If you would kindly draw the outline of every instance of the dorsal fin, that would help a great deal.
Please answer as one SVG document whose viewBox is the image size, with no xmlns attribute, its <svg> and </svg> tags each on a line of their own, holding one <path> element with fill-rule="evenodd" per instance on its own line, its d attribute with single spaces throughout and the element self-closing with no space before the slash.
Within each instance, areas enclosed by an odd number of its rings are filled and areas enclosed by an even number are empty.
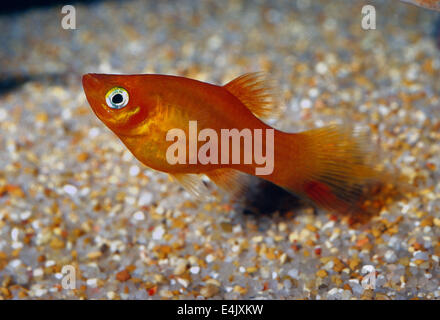
<svg viewBox="0 0 440 320">
<path fill-rule="evenodd" d="M 279 93 L 272 80 L 270 80 L 264 72 L 256 72 L 252 73 L 248 73 L 244 74 L 224 85 L 225 88 L 236 97 L 253 113 L 257 116 L 263 118 L 269 118 L 277 113 L 274 109 L 277 105 L 279 101 Z"/>
</svg>

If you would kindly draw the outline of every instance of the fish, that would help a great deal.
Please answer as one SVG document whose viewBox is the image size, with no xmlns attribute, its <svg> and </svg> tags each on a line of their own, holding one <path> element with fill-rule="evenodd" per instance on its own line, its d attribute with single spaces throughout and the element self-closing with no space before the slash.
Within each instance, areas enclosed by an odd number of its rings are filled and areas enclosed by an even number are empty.
<svg viewBox="0 0 440 320">
<path fill-rule="evenodd" d="M 423 8 L 436 11 L 440 11 L 440 0 L 400 0 L 400 1 L 415 5 Z"/>
<path fill-rule="evenodd" d="M 348 213 L 359 209 L 364 187 L 380 178 L 382 174 L 372 157 L 374 153 L 367 136 L 350 124 L 332 125 L 294 133 L 281 131 L 269 125 L 266 120 L 274 116 L 280 101 L 280 94 L 273 81 L 264 72 L 245 73 L 222 86 L 180 76 L 156 74 L 140 74 L 126 75 L 89 73 L 82 76 L 83 88 L 88 102 L 96 115 L 122 142 L 141 163 L 150 168 L 169 174 L 194 195 L 201 198 L 208 192 L 202 176 L 206 176 L 219 187 L 240 199 L 248 188 L 252 175 L 264 179 L 303 199 L 311 201 L 319 207 L 335 212 Z M 255 133 L 254 152 L 260 147 L 261 151 L 265 150 L 267 160 L 269 152 L 273 153 L 273 169 L 257 174 L 262 165 L 254 158 L 246 162 L 250 149 L 246 149 L 246 138 L 239 139 L 240 155 L 233 162 L 233 152 L 219 162 L 213 157 L 208 161 L 191 161 L 191 149 L 197 148 L 199 154 L 208 139 L 198 139 L 195 143 L 187 139 L 169 139 L 169 133 L 176 129 L 187 137 L 191 135 L 190 125 L 196 123 L 199 135 L 206 129 L 210 130 L 210 141 L 214 134 L 222 135 L 225 130 L 249 131 Z M 183 162 L 169 163 L 169 149 L 178 142 L 184 153 Z M 266 132 L 258 142 L 256 136 L 258 132 Z M 224 154 L 223 141 L 217 152 Z M 216 152 L 210 149 L 211 156 Z"/>
</svg>

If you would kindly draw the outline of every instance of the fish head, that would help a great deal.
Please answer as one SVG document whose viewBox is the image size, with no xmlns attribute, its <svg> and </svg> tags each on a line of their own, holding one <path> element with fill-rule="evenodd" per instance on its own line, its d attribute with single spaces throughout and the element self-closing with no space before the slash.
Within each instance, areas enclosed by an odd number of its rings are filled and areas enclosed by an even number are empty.
<svg viewBox="0 0 440 320">
<path fill-rule="evenodd" d="M 108 127 L 119 136 L 130 136 L 143 121 L 148 118 L 148 115 L 154 104 L 154 100 L 149 92 L 148 88 L 151 84 L 146 75 L 124 75 L 96 74 L 91 73 L 83 75 L 82 80 L 83 88 L 87 99 L 92 109 L 98 118 Z"/>
</svg>

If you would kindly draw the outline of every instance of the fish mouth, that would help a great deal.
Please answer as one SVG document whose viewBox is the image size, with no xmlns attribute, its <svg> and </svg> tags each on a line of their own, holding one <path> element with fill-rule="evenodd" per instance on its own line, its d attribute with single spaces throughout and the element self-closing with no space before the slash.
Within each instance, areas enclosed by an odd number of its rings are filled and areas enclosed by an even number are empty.
<svg viewBox="0 0 440 320">
<path fill-rule="evenodd" d="M 83 88 L 87 96 L 88 91 L 89 92 L 93 92 L 93 90 L 97 90 L 99 88 L 100 84 L 100 82 L 97 76 L 97 74 L 89 73 L 84 75 L 83 74 L 82 81 Z"/>
<path fill-rule="evenodd" d="M 99 78 L 99 74 L 89 73 L 82 76 L 82 83 L 85 94 L 91 108 L 98 118 L 102 120 L 105 118 L 105 107 L 100 104 L 97 98 L 97 94 L 101 91 L 102 83 Z"/>
</svg>

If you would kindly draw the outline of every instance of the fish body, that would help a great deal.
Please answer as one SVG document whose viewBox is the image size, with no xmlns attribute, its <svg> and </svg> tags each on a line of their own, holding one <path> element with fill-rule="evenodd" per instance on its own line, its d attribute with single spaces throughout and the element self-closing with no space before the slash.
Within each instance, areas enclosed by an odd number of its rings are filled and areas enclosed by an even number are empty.
<svg viewBox="0 0 440 320">
<path fill-rule="evenodd" d="M 175 128 L 182 128 L 189 137 L 187 125 L 192 120 L 196 120 L 199 130 L 210 128 L 219 133 L 222 128 L 253 129 L 270 127 L 253 115 L 238 99 L 222 87 L 182 77 L 165 75 L 85 75 L 84 82 L 84 87 L 91 105 L 97 116 L 116 134 L 141 162 L 154 169 L 170 173 L 199 173 L 221 168 L 220 164 L 209 164 L 202 166 L 196 164 L 170 165 L 166 159 L 166 152 L 170 143 L 165 140 L 168 131 Z M 120 86 L 126 88 L 130 93 L 130 102 L 124 111 L 110 109 L 100 100 L 113 86 Z M 250 166 L 233 165 L 234 169 L 239 167 L 243 170 L 251 170 Z M 98 88 L 92 88 L 95 82 Z"/>
<path fill-rule="evenodd" d="M 96 115 L 115 133 L 139 161 L 149 167 L 172 175 L 191 191 L 200 194 L 200 180 L 197 175 L 205 174 L 220 187 L 234 193 L 241 193 L 246 187 L 246 176 L 262 172 L 261 163 L 249 156 L 252 148 L 246 149 L 246 138 L 239 139 L 239 157 L 235 158 L 230 150 L 227 160 L 222 157 L 225 152 L 222 134 L 224 130 L 254 133 L 252 141 L 253 153 L 258 149 L 267 156 L 272 151 L 272 167 L 259 176 L 295 194 L 312 200 L 321 206 L 333 210 L 345 211 L 353 209 L 364 184 L 377 177 L 378 173 L 368 161 L 367 149 L 361 138 L 356 137 L 352 129 L 344 126 L 332 126 L 299 133 L 287 133 L 273 128 L 260 119 L 270 116 L 278 100 L 273 85 L 260 73 L 250 73 L 237 78 L 223 86 L 215 85 L 177 76 L 163 75 L 121 75 L 89 74 L 83 75 L 83 85 L 87 99 Z M 222 138 L 214 141 L 219 144 L 217 159 L 202 163 L 196 158 L 208 139 L 198 139 L 203 130 Z M 186 162 L 170 163 L 169 156 L 170 145 L 177 142 L 167 136 L 176 129 L 187 139 L 179 140 L 183 147 Z M 261 133 L 259 141 L 256 133 Z M 214 149 L 209 149 L 211 157 Z M 209 142 L 214 138 L 210 134 Z"/>
</svg>

